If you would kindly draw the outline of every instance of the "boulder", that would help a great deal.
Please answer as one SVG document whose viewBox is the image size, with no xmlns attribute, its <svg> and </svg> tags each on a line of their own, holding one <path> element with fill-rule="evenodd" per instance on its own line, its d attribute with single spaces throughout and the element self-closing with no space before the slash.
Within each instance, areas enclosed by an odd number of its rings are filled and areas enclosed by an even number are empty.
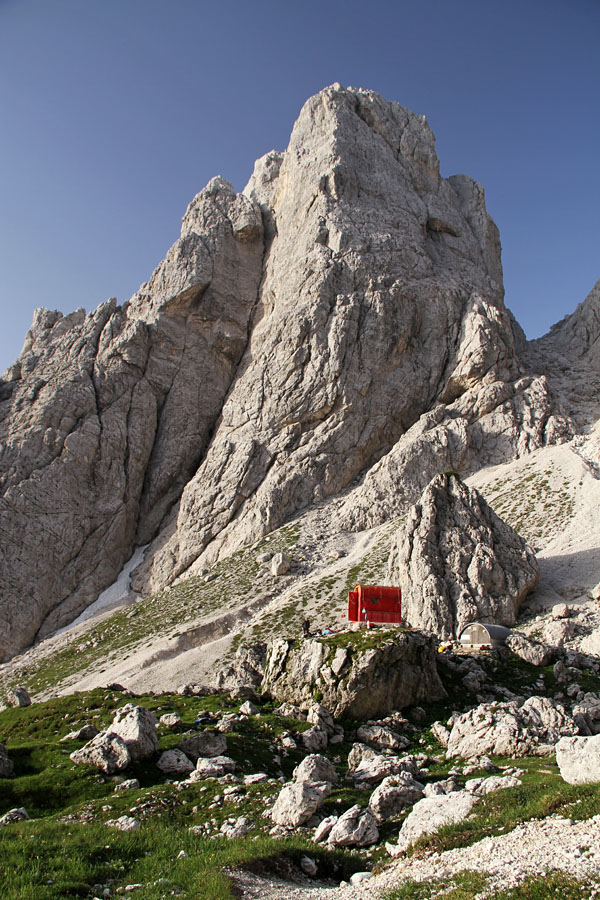
<svg viewBox="0 0 600 900">
<path fill-rule="evenodd" d="M 101 732 L 81 748 L 71 753 L 70 758 L 74 763 L 94 766 L 107 775 L 112 775 L 126 768 L 131 763 L 131 757 L 128 746 L 120 736 L 111 732 Z"/>
<path fill-rule="evenodd" d="M 13 808 L 0 817 L 0 826 L 12 824 L 29 819 L 29 816 L 25 808 L 21 807 L 22 808 Z"/>
<path fill-rule="evenodd" d="M 337 782 L 337 774 L 334 765 L 325 757 L 319 754 L 311 754 L 303 759 L 301 763 L 294 769 L 293 778 L 294 782 L 326 782 L 333 783 Z"/>
<path fill-rule="evenodd" d="M 500 519 L 477 490 L 469 487 L 454 474 L 448 473 L 435 476 L 411 510 L 393 541 L 389 562 L 389 570 L 393 583 L 401 585 L 403 590 L 402 605 L 403 617 L 408 624 L 432 632 L 442 639 L 456 639 L 465 625 L 475 621 L 511 626 L 515 624 L 520 605 L 539 582 L 539 568 L 534 552 L 517 532 Z"/>
<path fill-rule="evenodd" d="M 315 725 L 300 734 L 301 740 L 304 747 L 310 753 L 315 753 L 327 747 L 328 741 L 328 735 L 325 730 Z"/>
<path fill-rule="evenodd" d="M 196 770 L 190 775 L 190 780 L 197 781 L 207 778 L 217 778 L 233 772 L 236 766 L 234 760 L 227 756 L 217 756 L 210 758 L 199 758 L 196 763 Z"/>
<path fill-rule="evenodd" d="M 59 740 L 62 742 L 70 740 L 80 740 L 89 741 L 101 732 L 92 724 L 87 724 L 69 733 Z"/>
<path fill-rule="evenodd" d="M 514 654 L 523 660 L 537 667 L 549 665 L 555 657 L 555 650 L 548 646 L 525 636 L 517 632 L 513 632 L 506 639 L 505 644 Z"/>
<path fill-rule="evenodd" d="M 600 782 L 600 733 L 590 736 L 583 736 L 563 737 L 556 745 L 556 760 L 562 777 L 568 784 L 584 784 Z"/>
<path fill-rule="evenodd" d="M 14 773 L 14 765 L 8 755 L 5 745 L 0 743 L 0 778 L 11 777 Z"/>
<path fill-rule="evenodd" d="M 569 618 L 562 618 L 560 619 L 553 619 L 544 624 L 542 632 L 542 636 L 543 640 L 546 644 L 556 648 L 563 648 L 566 642 L 573 638 L 577 631 L 577 623 L 573 620 Z"/>
<path fill-rule="evenodd" d="M 259 709 L 249 699 L 240 705 L 240 713 L 244 715 L 256 715 L 260 713 Z"/>
<path fill-rule="evenodd" d="M 179 745 L 180 749 L 192 760 L 196 762 L 200 757 L 204 758 L 208 758 L 221 756 L 226 753 L 227 747 L 227 740 L 225 734 L 219 732 L 207 730 L 193 735 L 183 737 Z"/>
<path fill-rule="evenodd" d="M 376 843 L 379 839 L 379 832 L 374 817 L 368 809 L 364 809 L 358 804 L 349 809 L 337 819 L 327 837 L 327 844 L 339 847 L 355 846 L 360 847 L 369 846 Z"/>
<path fill-rule="evenodd" d="M 314 860 L 305 855 L 300 858 L 300 867 L 303 873 L 309 877 L 315 877 L 318 873 L 318 868 Z"/>
<path fill-rule="evenodd" d="M 382 823 L 399 816 L 407 807 L 411 806 L 424 796 L 424 785 L 407 773 L 402 772 L 398 775 L 386 777 L 371 795 L 368 806 L 378 824 Z"/>
<path fill-rule="evenodd" d="M 433 735 L 442 747 L 447 748 L 450 734 L 450 732 L 446 726 L 445 727 L 441 721 L 435 721 L 430 728 Z"/>
<path fill-rule="evenodd" d="M 239 714 L 229 713 L 222 716 L 216 727 L 218 731 L 224 734 L 235 731 L 238 726 L 243 722 L 245 717 Z"/>
<path fill-rule="evenodd" d="M 180 716 L 176 713 L 168 713 L 163 715 L 159 719 L 159 724 L 168 729 L 175 731 L 180 729 L 183 724 Z"/>
<path fill-rule="evenodd" d="M 422 835 L 434 833 L 445 825 L 461 821 L 469 815 L 476 799 L 474 794 L 466 791 L 459 791 L 437 796 L 425 797 L 417 802 L 402 825 L 396 846 L 386 845 L 394 857 L 404 852 Z"/>
<path fill-rule="evenodd" d="M 312 704 L 308 709 L 306 718 L 308 722 L 316 726 L 330 735 L 336 733 L 336 726 L 330 711 L 324 706 L 320 704 Z"/>
<path fill-rule="evenodd" d="M 577 733 L 577 726 L 572 717 L 562 705 L 548 698 L 535 696 L 523 701 L 482 704 L 455 719 L 448 742 L 447 757 L 461 756 L 467 759 L 487 753 L 503 756 L 548 755 L 553 752 L 553 747 L 561 737 Z"/>
<path fill-rule="evenodd" d="M 154 755 L 158 745 L 157 720 L 153 713 L 144 707 L 129 703 L 117 710 L 115 717 L 109 728 L 112 733 L 120 736 L 127 746 L 131 757 L 132 761 L 144 760 Z"/>
<path fill-rule="evenodd" d="M 505 776 L 499 776 L 481 777 L 468 780 L 465 784 L 465 790 L 481 797 L 493 792 L 518 786 L 522 783 L 521 779 L 513 775 L 507 775 Z"/>
<path fill-rule="evenodd" d="M 324 818 L 316 828 L 313 837 L 313 841 L 316 843 L 321 843 L 326 841 L 333 827 L 338 820 L 338 816 L 333 815 Z"/>
<path fill-rule="evenodd" d="M 283 786 L 276 800 L 271 812 L 271 817 L 274 823 L 280 825 L 288 827 L 297 827 L 307 822 L 322 805 L 331 792 L 331 786 L 330 782 L 311 783 L 302 781 L 290 783 Z"/>
<path fill-rule="evenodd" d="M 573 715 L 574 719 L 578 724 L 583 720 L 580 726 L 581 733 L 585 735 L 585 730 L 581 730 L 584 723 L 587 731 L 591 734 L 600 734 L 600 695 L 589 692 L 586 692 L 573 708 Z"/>
<path fill-rule="evenodd" d="M 361 646 L 360 635 L 355 639 L 348 633 L 347 664 L 336 672 L 332 667 L 338 648 L 330 645 L 326 637 L 318 639 L 308 639 L 297 642 L 281 639 L 272 642 L 268 647 L 263 689 L 278 700 L 300 705 L 312 703 L 313 696 L 318 692 L 324 705 L 335 718 L 343 716 L 364 720 L 387 715 L 396 710 L 420 702 L 432 702 L 446 696 L 437 671 L 437 641 L 433 636 L 415 632 L 381 631 L 374 638 L 375 646 Z"/>
<path fill-rule="evenodd" d="M 176 774 L 180 774 L 187 775 L 195 769 L 194 763 L 179 749 L 172 749 L 162 753 L 156 764 L 159 769 L 164 773 L 169 775 Z"/>
<path fill-rule="evenodd" d="M 26 707 L 32 704 L 28 691 L 23 687 L 17 687 L 8 690 L 6 694 L 9 706 L 14 707 Z"/>
<path fill-rule="evenodd" d="M 401 758 L 395 756 L 380 754 L 376 754 L 375 756 L 363 759 L 356 769 L 351 773 L 351 777 L 356 785 L 363 785 L 367 786 L 376 784 L 388 776 L 401 774 L 406 771 L 405 766 Z"/>
<path fill-rule="evenodd" d="M 285 553 L 279 552 L 274 554 L 270 562 L 270 571 L 273 576 L 280 576 L 287 573 L 290 570 L 291 562 L 288 556 Z"/>
<path fill-rule="evenodd" d="M 363 725 L 358 728 L 357 733 L 357 738 L 364 743 L 381 750 L 389 749 L 397 751 L 405 749 L 409 746 L 410 742 L 407 738 L 398 734 L 388 727 L 379 725 Z"/>
</svg>

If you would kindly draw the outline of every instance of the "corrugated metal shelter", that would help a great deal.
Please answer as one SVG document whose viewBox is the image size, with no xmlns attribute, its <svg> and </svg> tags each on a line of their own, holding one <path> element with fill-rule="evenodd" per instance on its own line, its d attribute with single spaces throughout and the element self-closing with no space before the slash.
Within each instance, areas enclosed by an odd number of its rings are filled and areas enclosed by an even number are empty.
<svg viewBox="0 0 600 900">
<path fill-rule="evenodd" d="M 358 585 L 349 593 L 348 604 L 348 620 L 355 622 L 367 622 L 381 624 L 401 624 L 401 589 L 396 587 L 373 585 Z"/>
<path fill-rule="evenodd" d="M 473 622 L 465 626 L 460 633 L 458 640 L 461 645 L 467 647 L 499 647 L 503 646 L 510 632 L 509 628 L 504 626 L 492 624 Z"/>
</svg>

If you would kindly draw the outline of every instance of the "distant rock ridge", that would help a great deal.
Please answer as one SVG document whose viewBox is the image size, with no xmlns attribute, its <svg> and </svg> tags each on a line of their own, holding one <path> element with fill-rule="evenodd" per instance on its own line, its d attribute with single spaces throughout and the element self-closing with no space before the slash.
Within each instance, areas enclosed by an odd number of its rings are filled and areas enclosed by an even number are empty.
<svg viewBox="0 0 600 900">
<path fill-rule="evenodd" d="M 0 381 L 0 505 L 3 535 L 0 547 L 0 661 L 76 617 L 115 578 L 135 547 L 152 542 L 132 582 L 137 591 L 150 593 L 260 537 L 314 504 L 331 503 L 345 528 L 365 528 L 407 510 L 434 474 L 452 468 L 467 472 L 491 460 L 502 462 L 570 436 L 575 426 L 563 413 L 549 385 L 550 370 L 519 359 L 522 336 L 504 305 L 499 234 L 485 207 L 483 188 L 465 175 L 441 178 L 433 137 L 425 119 L 371 92 L 333 85 L 306 101 L 284 153 L 273 151 L 257 161 L 250 183 L 240 195 L 223 178 L 214 178 L 193 200 L 184 216 L 181 235 L 145 286 L 121 307 L 111 300 L 90 314 L 37 311 L 20 357 Z M 596 355 L 597 348 L 583 311 L 570 329 L 570 353 Z"/>
</svg>

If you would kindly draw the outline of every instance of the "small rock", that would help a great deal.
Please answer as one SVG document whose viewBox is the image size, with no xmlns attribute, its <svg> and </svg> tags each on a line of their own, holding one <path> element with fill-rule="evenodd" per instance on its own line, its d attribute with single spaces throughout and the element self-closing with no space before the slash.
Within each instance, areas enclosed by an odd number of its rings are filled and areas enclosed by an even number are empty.
<svg viewBox="0 0 600 900">
<path fill-rule="evenodd" d="M 249 699 L 240 706 L 240 713 L 250 716 L 251 715 L 253 716 L 259 714 L 259 710 Z"/>
<path fill-rule="evenodd" d="M 127 832 L 139 830 L 140 826 L 140 821 L 131 816 L 123 815 L 117 819 L 111 820 L 107 820 L 105 823 L 106 826 L 118 829 L 118 830 Z"/>
<path fill-rule="evenodd" d="M 300 868 L 304 874 L 310 877 L 315 877 L 318 872 L 318 868 L 314 860 L 305 855 L 300 858 Z"/>
<path fill-rule="evenodd" d="M 371 872 L 365 872 L 359 872 L 355 873 L 350 877 L 349 882 L 352 885 L 357 885 L 364 882 L 370 880 L 373 876 Z"/>
<path fill-rule="evenodd" d="M 169 730 L 176 730 L 182 726 L 182 721 L 180 716 L 176 713 L 168 713 L 163 715 L 159 719 L 159 723 Z"/>
<path fill-rule="evenodd" d="M 0 817 L 0 826 L 12 824 L 21 821 L 29 819 L 29 816 L 25 808 L 21 807 L 22 808 L 14 808 L 8 811 L 7 813 Z"/>
<path fill-rule="evenodd" d="M 131 779 L 127 779 L 115 785 L 114 792 L 117 792 L 132 789 L 139 789 L 140 784 L 138 779 L 133 778 Z"/>
</svg>

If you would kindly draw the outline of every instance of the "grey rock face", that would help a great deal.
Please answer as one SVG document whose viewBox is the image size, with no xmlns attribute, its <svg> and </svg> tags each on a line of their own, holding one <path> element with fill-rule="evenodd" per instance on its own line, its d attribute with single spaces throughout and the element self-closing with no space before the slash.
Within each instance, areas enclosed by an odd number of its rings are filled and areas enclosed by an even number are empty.
<svg viewBox="0 0 600 900">
<path fill-rule="evenodd" d="M 70 754 L 70 759 L 77 764 L 95 766 L 107 775 L 112 775 L 126 768 L 131 763 L 131 758 L 126 742 L 119 736 L 110 732 L 100 732 L 97 736 L 80 749 Z"/>
<path fill-rule="evenodd" d="M 343 674 L 336 673 L 330 665 L 335 653 L 330 653 L 326 641 L 304 640 L 295 648 L 292 641 L 278 640 L 269 645 L 263 687 L 277 699 L 301 705 L 309 703 L 316 692 L 320 693 L 324 705 L 337 717 L 342 715 L 365 719 L 377 716 L 385 716 L 395 709 L 443 698 L 445 693 L 437 672 L 436 661 L 436 639 L 418 632 L 391 635 L 381 646 L 364 650 L 350 649 L 348 665 L 341 670 Z"/>
<path fill-rule="evenodd" d="M 100 590 L 112 583 L 135 547 L 152 539 L 199 463 L 244 350 L 250 314 L 257 295 L 263 251 L 262 218 L 257 203 L 235 192 L 229 183 L 217 177 L 192 201 L 184 217 L 181 236 L 146 285 L 122 308 L 109 301 L 87 316 L 81 310 L 68 316 L 38 309 L 20 357 L 0 384 L 0 508 L 7 530 L 0 551 L 0 661 L 48 631 L 69 622 L 97 597 Z"/>
<path fill-rule="evenodd" d="M 410 625 L 431 631 L 443 639 L 455 638 L 464 626 L 473 621 L 513 625 L 521 602 L 539 581 L 539 568 L 533 552 L 519 535 L 496 515 L 478 491 L 471 489 L 452 474 L 436 475 L 427 487 L 418 504 L 411 509 L 406 523 L 399 532 L 393 544 L 389 562 L 391 576 L 403 589 L 402 606 L 404 619 Z"/>
<path fill-rule="evenodd" d="M 556 745 L 556 759 L 562 777 L 568 784 L 583 784 L 600 782 L 600 733 L 592 736 L 576 737 L 563 737 Z"/>
</svg>

